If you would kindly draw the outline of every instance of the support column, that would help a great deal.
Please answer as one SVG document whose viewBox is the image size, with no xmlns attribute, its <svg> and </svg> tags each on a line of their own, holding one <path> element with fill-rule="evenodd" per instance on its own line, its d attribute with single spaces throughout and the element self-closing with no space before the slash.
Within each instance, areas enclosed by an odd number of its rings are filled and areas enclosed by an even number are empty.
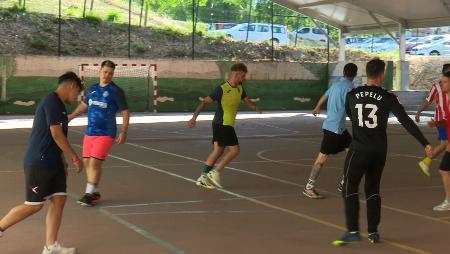
<svg viewBox="0 0 450 254">
<path fill-rule="evenodd" d="M 338 62 L 340 63 L 344 63 L 346 60 L 345 48 L 346 44 L 346 39 L 344 34 L 341 29 L 339 32 L 339 51 Z"/>
<path fill-rule="evenodd" d="M 399 27 L 400 36 L 399 47 L 399 60 L 396 64 L 396 81 L 394 85 L 394 90 L 407 91 L 410 89 L 409 84 L 410 86 L 409 73 L 409 63 L 406 59 L 406 42 L 405 40 L 406 30 L 402 24 L 400 24 Z"/>
</svg>

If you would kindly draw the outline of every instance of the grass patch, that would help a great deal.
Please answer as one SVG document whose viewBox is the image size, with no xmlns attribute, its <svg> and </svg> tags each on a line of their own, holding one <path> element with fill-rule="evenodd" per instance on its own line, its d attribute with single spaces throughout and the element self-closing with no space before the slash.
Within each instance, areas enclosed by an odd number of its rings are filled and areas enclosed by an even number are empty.
<svg viewBox="0 0 450 254">
<path fill-rule="evenodd" d="M 97 13 L 93 12 L 89 12 L 86 16 L 85 18 L 86 22 L 87 22 L 94 25 L 100 25 L 102 22 L 103 21 L 101 17 Z"/>
</svg>

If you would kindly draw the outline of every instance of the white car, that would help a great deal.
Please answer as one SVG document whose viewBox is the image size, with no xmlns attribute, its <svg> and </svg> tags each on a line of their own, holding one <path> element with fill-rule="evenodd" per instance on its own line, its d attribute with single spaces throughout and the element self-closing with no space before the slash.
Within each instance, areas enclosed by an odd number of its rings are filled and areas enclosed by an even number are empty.
<svg viewBox="0 0 450 254">
<path fill-rule="evenodd" d="M 321 29 L 317 27 L 300 27 L 296 30 L 291 32 L 291 37 L 294 41 L 295 39 L 296 33 L 298 39 L 307 39 L 325 42 L 327 41 L 327 36 L 323 33 Z M 324 32 L 326 32 L 326 29 L 323 29 Z"/>
<path fill-rule="evenodd" d="M 271 29 L 272 25 L 268 23 L 250 23 L 248 26 L 248 23 L 243 23 L 229 29 L 220 30 L 209 32 L 214 35 L 223 34 L 236 40 L 246 40 L 247 36 L 247 29 L 248 31 L 248 41 L 257 42 L 263 42 L 272 40 L 272 33 Z M 289 45 L 288 31 L 286 26 L 282 25 L 274 24 L 273 27 L 273 40 L 275 44 L 284 45 Z"/>
<path fill-rule="evenodd" d="M 441 55 L 450 56 L 450 39 L 445 39 L 432 43 L 428 43 L 416 46 L 411 50 L 411 54 L 414 55 Z"/>
</svg>

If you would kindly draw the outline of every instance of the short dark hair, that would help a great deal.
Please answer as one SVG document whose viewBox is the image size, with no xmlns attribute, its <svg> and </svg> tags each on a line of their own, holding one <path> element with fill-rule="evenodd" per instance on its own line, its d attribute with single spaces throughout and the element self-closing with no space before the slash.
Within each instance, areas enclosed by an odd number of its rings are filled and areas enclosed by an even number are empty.
<svg viewBox="0 0 450 254">
<path fill-rule="evenodd" d="M 356 77 L 358 69 L 357 65 L 353 63 L 348 63 L 344 66 L 343 73 L 345 77 L 353 78 Z"/>
<path fill-rule="evenodd" d="M 237 64 L 233 64 L 231 68 L 231 71 L 236 72 L 241 71 L 247 73 L 248 71 L 248 70 L 245 64 L 241 63 L 235 63 Z"/>
<path fill-rule="evenodd" d="M 443 75 L 445 77 L 450 78 L 450 71 L 446 71 L 448 72 L 444 72 Z"/>
<path fill-rule="evenodd" d="M 366 74 L 368 79 L 374 79 L 378 78 L 379 75 L 385 71 L 385 67 L 386 65 L 384 61 L 378 58 L 374 58 L 368 62 L 366 66 Z"/>
<path fill-rule="evenodd" d="M 116 65 L 113 61 L 109 60 L 106 60 L 101 63 L 101 68 L 106 67 L 104 66 L 109 67 L 111 67 L 109 68 L 115 69 Z"/>
<path fill-rule="evenodd" d="M 71 71 L 65 73 L 58 78 L 58 85 L 62 84 L 69 81 L 73 81 L 75 82 L 77 86 L 80 90 L 81 92 L 84 88 L 81 79 L 75 73 Z"/>
<path fill-rule="evenodd" d="M 450 63 L 445 64 L 443 65 L 442 74 L 446 74 L 445 73 L 450 71 Z"/>
</svg>

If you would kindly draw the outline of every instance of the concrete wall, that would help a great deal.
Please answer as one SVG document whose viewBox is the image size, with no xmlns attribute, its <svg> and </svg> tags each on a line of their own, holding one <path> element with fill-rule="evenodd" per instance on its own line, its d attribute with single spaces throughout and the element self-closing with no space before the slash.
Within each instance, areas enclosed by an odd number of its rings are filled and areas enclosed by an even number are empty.
<svg viewBox="0 0 450 254">
<path fill-rule="evenodd" d="M 327 88 L 327 64 L 275 62 L 248 62 L 249 72 L 244 86 L 250 97 L 256 99 L 263 110 L 294 110 L 311 109 Z M 118 64 L 157 64 L 158 70 L 158 112 L 164 112 L 175 111 L 180 112 L 193 111 L 201 98 L 208 95 L 214 87 L 223 83 L 229 75 L 232 62 L 214 61 L 165 60 L 111 58 Z M 99 64 L 106 58 L 66 57 L 32 56 L 17 56 L 15 59 L 17 70 L 14 76 L 8 79 L 8 101 L 0 103 L 0 114 L 32 114 L 39 100 L 56 87 L 56 77 L 67 71 L 78 72 L 79 64 Z M 147 94 L 153 95 L 153 85 L 148 90 L 144 78 L 125 78 L 117 76 L 113 79 L 125 90 L 132 112 L 153 111 L 152 95 L 147 98 Z M 85 79 L 86 86 L 98 81 L 97 77 Z M 208 110 L 215 110 L 211 106 Z"/>
</svg>

